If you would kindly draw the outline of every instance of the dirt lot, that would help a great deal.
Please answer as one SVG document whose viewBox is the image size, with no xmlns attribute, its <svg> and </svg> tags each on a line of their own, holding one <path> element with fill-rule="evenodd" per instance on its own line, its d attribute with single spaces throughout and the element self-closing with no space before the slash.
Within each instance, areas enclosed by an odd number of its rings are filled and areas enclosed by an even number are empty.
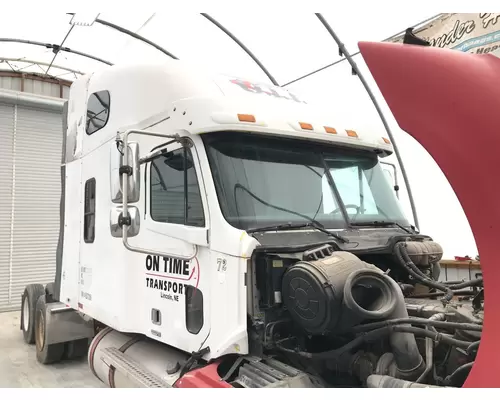
<svg viewBox="0 0 500 400">
<path fill-rule="evenodd" d="M 67 361 L 57 364 L 46 366 L 37 363 L 34 345 L 26 345 L 23 340 L 19 322 L 20 312 L 9 312 L 0 314 L 0 388 L 28 388 L 32 387 L 41 388 L 99 388 L 104 386 L 89 370 L 86 358 L 78 361 Z"/>
</svg>

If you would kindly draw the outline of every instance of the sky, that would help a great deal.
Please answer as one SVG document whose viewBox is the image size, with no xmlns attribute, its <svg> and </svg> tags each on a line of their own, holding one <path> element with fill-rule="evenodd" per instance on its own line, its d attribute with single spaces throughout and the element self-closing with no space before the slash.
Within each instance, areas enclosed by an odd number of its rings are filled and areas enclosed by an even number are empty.
<svg viewBox="0 0 500 400">
<path fill-rule="evenodd" d="M 208 13 L 227 28 L 255 54 L 281 85 L 340 59 L 336 44 L 314 14 L 290 10 L 278 12 L 257 10 L 247 7 L 243 11 L 232 8 L 230 11 Z M 269 82 L 268 78 L 240 47 L 205 18 L 195 12 L 156 12 L 142 8 L 128 9 L 120 13 L 101 13 L 99 18 L 125 27 L 146 37 L 181 59 L 218 72 L 244 77 L 256 81 Z M 420 222 L 420 231 L 431 236 L 444 247 L 446 259 L 458 255 L 476 257 L 477 251 L 473 236 L 462 208 L 446 178 L 427 151 L 409 135 L 399 128 L 378 89 L 362 58 L 359 54 L 355 60 L 381 105 L 400 150 L 410 180 Z M 377 113 L 358 77 L 352 75 L 347 61 L 341 63 L 287 87 L 331 116 L 346 129 L 366 129 L 383 136 L 387 136 Z M 325 18 L 352 54 L 356 53 L 358 41 L 381 41 L 437 14 L 421 9 L 374 14 L 368 10 L 360 12 L 354 7 L 344 12 L 322 12 Z M 115 63 L 130 63 L 141 61 L 161 62 L 166 56 L 157 50 L 106 27 L 95 24 L 91 27 L 75 26 L 63 45 Z M 15 38 L 60 44 L 70 29 L 70 15 L 49 10 L 33 12 L 27 15 L 14 8 L 0 13 L 0 38 Z M 40 60 L 50 64 L 54 55 L 50 49 L 25 44 L 0 42 L 0 58 Z M 53 64 L 85 72 L 107 67 L 102 63 L 72 54 L 60 52 Z M 411 211 L 400 171 L 401 200 L 407 215 L 411 221 Z M 50 75 L 73 80 L 76 75 L 52 66 Z M 12 62 L 15 67 L 27 66 L 26 71 L 44 72 L 39 66 Z M 388 161 L 396 163 L 395 157 L 391 156 Z"/>
</svg>

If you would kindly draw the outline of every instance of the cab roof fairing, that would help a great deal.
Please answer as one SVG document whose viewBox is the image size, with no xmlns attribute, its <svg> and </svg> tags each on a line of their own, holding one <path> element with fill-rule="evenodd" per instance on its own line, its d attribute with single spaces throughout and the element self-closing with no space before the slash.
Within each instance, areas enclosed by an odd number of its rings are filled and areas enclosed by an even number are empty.
<svg viewBox="0 0 500 400">
<path fill-rule="evenodd" d="M 307 104 L 287 89 L 263 83 L 252 83 L 243 79 L 218 74 L 178 60 L 169 60 L 158 64 L 131 64 L 109 67 L 98 72 L 80 77 L 73 83 L 70 93 L 68 116 L 67 162 L 79 157 L 82 145 L 81 141 L 85 141 L 85 110 L 88 97 L 91 93 L 102 90 L 110 90 L 111 106 L 109 126 L 102 133 L 102 142 L 109 140 L 125 127 L 133 126 L 142 129 L 155 125 L 151 121 L 158 117 L 156 124 L 163 119 L 169 119 L 167 126 L 186 131 L 190 134 L 199 134 L 217 131 L 244 131 L 293 137 L 377 151 L 382 158 L 393 153 L 392 145 L 385 142 L 383 138 L 354 130 L 358 137 L 349 137 L 346 131 L 329 119 L 319 114 L 315 108 Z M 238 114 L 255 115 L 256 123 L 238 121 Z M 301 129 L 300 122 L 312 125 L 312 130 Z M 326 132 L 325 127 L 335 128 L 336 134 Z M 140 122 L 150 121 L 146 127 Z"/>
</svg>

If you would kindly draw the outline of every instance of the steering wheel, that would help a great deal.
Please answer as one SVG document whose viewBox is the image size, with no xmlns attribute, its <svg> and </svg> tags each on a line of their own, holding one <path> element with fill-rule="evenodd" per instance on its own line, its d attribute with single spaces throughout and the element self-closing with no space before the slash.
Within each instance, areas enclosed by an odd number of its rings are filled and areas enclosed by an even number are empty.
<svg viewBox="0 0 500 400">
<path fill-rule="evenodd" d="M 354 204 L 346 204 L 345 206 L 346 210 L 348 208 L 352 208 L 356 209 L 356 215 L 359 214 L 360 210 L 360 206 L 358 206 Z M 330 212 L 330 214 L 334 214 L 340 212 L 341 210 L 340 206 L 339 208 L 336 209 Z"/>
</svg>

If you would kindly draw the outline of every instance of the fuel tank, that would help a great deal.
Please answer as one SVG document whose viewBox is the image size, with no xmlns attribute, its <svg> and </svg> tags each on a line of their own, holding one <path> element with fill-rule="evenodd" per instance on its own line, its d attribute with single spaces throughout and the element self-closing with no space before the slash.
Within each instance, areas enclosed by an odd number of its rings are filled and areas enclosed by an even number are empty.
<svg viewBox="0 0 500 400">
<path fill-rule="evenodd" d="M 136 380 L 130 377 L 140 375 L 148 381 L 150 375 L 158 378 L 165 383 L 165 387 L 172 386 L 179 377 L 180 367 L 189 357 L 189 355 L 176 349 L 150 339 L 142 335 L 126 334 L 119 332 L 108 327 L 99 332 L 93 340 L 89 348 L 88 357 L 89 366 L 93 374 L 106 385 L 111 388 L 128 388 L 145 387 L 142 385 L 138 385 Z M 107 355 L 110 349 L 116 349 L 128 360 L 134 360 L 133 364 L 129 363 L 125 369 L 110 366 Z"/>
</svg>

